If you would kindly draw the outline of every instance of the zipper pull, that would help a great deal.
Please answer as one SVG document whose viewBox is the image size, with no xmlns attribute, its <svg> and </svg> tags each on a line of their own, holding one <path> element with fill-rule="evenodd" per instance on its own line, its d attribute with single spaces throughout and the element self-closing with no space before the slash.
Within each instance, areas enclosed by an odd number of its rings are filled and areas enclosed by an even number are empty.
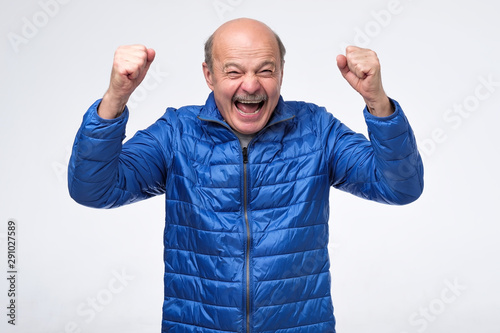
<svg viewBox="0 0 500 333">
<path fill-rule="evenodd" d="M 248 163 L 248 156 L 247 147 L 243 147 L 242 149 L 243 157 L 243 163 L 246 164 Z"/>
</svg>

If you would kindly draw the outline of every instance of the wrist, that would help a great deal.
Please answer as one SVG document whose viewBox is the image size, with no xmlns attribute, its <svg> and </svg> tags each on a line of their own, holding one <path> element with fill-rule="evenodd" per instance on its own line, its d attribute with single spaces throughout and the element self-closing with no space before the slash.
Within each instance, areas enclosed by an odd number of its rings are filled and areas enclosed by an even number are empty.
<svg viewBox="0 0 500 333">
<path fill-rule="evenodd" d="M 98 114 L 101 118 L 108 119 L 114 119 L 120 116 L 123 112 L 125 108 L 128 98 L 122 98 L 114 96 L 113 93 L 108 90 L 104 95 L 99 105 L 97 110 Z"/>
<path fill-rule="evenodd" d="M 367 106 L 369 112 L 373 115 L 377 117 L 385 117 L 389 116 L 393 114 L 395 110 L 395 108 L 393 104 L 388 97 L 384 93 L 384 96 L 379 98 L 375 100 L 369 100 L 365 99 L 365 102 Z"/>
</svg>

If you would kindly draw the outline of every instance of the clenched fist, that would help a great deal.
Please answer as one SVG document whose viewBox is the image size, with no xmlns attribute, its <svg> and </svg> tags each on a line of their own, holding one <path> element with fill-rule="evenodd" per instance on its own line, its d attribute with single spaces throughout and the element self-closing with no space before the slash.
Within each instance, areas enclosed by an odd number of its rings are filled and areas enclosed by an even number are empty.
<svg viewBox="0 0 500 333">
<path fill-rule="evenodd" d="M 364 99 L 370 112 L 376 116 L 382 117 L 387 116 L 393 113 L 393 107 L 382 86 L 380 64 L 377 56 L 374 51 L 353 46 L 346 47 L 346 55 L 337 55 L 337 64 L 343 76 L 348 82 Z"/>
<path fill-rule="evenodd" d="M 143 80 L 151 64 L 155 57 L 155 50 L 149 49 L 142 45 L 130 45 L 128 46 L 120 46 L 115 52 L 109 87 L 102 100 L 99 106 L 98 111 L 99 116 L 106 119 L 113 119 L 119 116 L 123 111 L 130 96 Z"/>
</svg>

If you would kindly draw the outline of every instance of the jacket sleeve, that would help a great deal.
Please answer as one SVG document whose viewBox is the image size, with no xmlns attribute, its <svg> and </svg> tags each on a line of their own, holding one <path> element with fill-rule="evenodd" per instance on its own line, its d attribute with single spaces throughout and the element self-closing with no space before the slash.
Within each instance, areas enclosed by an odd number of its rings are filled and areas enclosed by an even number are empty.
<svg viewBox="0 0 500 333">
<path fill-rule="evenodd" d="M 98 100 L 89 109 L 85 115 L 81 126 L 75 139 L 68 168 L 68 186 L 70 195 L 74 200 L 83 205 L 98 208 L 108 208 L 117 207 L 164 193 L 166 174 L 171 158 L 171 151 L 166 149 L 169 145 L 171 127 L 167 126 L 164 117 L 145 130 L 137 132 L 132 138 L 122 145 L 125 135 L 125 128 L 128 118 L 128 109 L 126 108 L 122 115 L 116 119 L 108 120 L 100 118 L 97 114 Z"/>
<path fill-rule="evenodd" d="M 369 141 L 363 135 L 355 133 L 331 115 L 326 136 L 329 158 L 330 181 L 332 186 L 363 198 L 389 204 L 396 204 L 401 205 L 413 202 L 420 196 L 423 190 L 423 164 L 418 150 L 413 132 L 400 106 L 396 101 L 392 100 L 396 110 L 391 116 L 380 118 L 373 116 L 365 107 L 364 114 L 368 129 Z"/>
</svg>

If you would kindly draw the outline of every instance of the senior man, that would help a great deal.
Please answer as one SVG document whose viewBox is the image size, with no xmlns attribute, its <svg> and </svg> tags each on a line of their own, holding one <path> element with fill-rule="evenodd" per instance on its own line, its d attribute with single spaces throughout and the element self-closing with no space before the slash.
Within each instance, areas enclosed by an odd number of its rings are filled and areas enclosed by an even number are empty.
<svg viewBox="0 0 500 333">
<path fill-rule="evenodd" d="M 77 134 L 69 167 L 69 189 L 72 197 L 83 205 L 102 208 L 115 207 L 165 193 L 166 215 L 164 238 L 164 294 L 162 332 L 335 332 L 335 321 L 330 291 L 330 266 L 327 248 L 330 186 L 341 189 L 367 199 L 390 204 L 407 204 L 419 198 L 423 187 L 423 168 L 412 131 L 398 103 L 388 98 L 382 87 L 379 62 L 374 51 L 352 47 L 337 57 L 337 64 L 343 76 L 364 99 L 366 106 L 364 113 L 371 140 L 354 133 L 323 108 L 310 103 L 283 100 L 280 93 L 283 76 L 285 48 L 277 35 L 266 24 L 250 19 L 238 19 L 222 24 L 206 42 L 203 72 L 207 83 L 212 92 L 204 105 L 169 108 L 160 119 L 122 145 L 128 115 L 127 100 L 143 79 L 155 56 L 154 50 L 138 45 L 121 47 L 116 51 L 109 88 L 103 97 L 90 107 Z"/>
</svg>

